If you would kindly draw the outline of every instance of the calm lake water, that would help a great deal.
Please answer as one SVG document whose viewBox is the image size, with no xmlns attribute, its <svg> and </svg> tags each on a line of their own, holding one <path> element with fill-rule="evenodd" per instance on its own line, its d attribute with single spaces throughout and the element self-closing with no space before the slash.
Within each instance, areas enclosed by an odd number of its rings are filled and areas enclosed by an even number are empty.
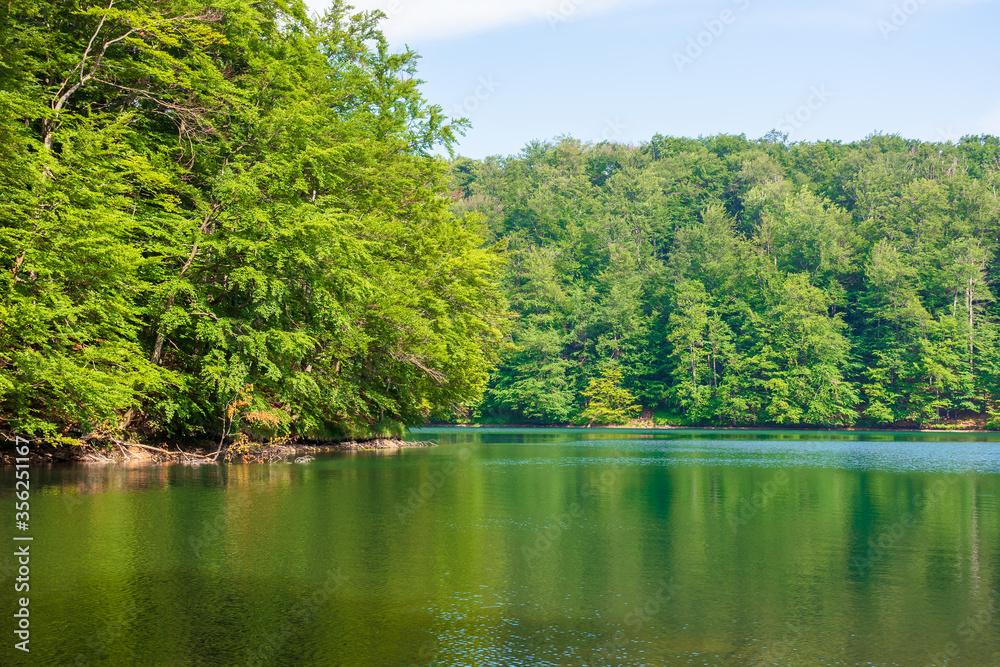
<svg viewBox="0 0 1000 667">
<path fill-rule="evenodd" d="M 416 430 L 410 438 L 439 442 L 437 447 L 389 453 L 329 454 L 309 464 L 49 468 L 32 470 L 31 661 L 12 649 L 12 618 L 6 611 L 1 663 L 43 665 L 815 665 L 1000 666 L 1000 442 L 990 436 L 869 433 L 466 429 Z M 6 610 L 13 596 L 12 558 L 0 556 Z M 3 503 L 12 514 L 13 470 L 4 470 Z"/>
</svg>

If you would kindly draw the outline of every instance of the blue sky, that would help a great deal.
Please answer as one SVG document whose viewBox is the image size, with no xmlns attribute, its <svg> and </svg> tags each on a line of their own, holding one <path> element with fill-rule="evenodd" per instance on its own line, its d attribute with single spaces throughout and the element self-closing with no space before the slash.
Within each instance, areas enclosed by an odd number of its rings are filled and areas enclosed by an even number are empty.
<svg viewBox="0 0 1000 667">
<path fill-rule="evenodd" d="M 379 9 L 389 15 L 382 28 L 396 51 L 407 45 L 420 54 L 419 73 L 426 99 L 442 105 L 450 115 L 469 117 L 473 126 L 456 151 L 472 158 L 516 154 L 531 140 L 547 140 L 566 133 L 583 140 L 640 143 L 657 134 L 694 137 L 722 133 L 744 134 L 755 139 L 776 128 L 793 140 L 858 140 L 876 131 L 931 141 L 956 140 L 965 134 L 1000 134 L 1000 0 L 822 0 L 810 3 L 781 0 L 646 1 L 642 0 L 477 0 L 469 3 L 434 0 L 354 0 L 357 9 Z M 310 0 L 310 6 L 319 10 L 324 3 Z"/>
</svg>

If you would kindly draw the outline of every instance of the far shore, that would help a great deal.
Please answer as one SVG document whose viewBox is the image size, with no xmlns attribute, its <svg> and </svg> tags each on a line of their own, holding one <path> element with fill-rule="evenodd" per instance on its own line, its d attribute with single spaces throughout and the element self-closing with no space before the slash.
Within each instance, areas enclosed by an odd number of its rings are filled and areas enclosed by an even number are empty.
<svg viewBox="0 0 1000 667">
<path fill-rule="evenodd" d="M 425 425 L 414 430 L 431 430 L 441 428 L 507 428 L 532 429 L 600 430 L 609 429 L 632 430 L 718 431 L 795 431 L 901 433 L 965 433 L 1000 434 L 1000 430 L 994 430 L 983 428 L 960 428 L 945 426 L 927 428 L 905 427 L 869 428 L 853 427 L 830 427 L 799 425 L 790 426 L 782 425 L 726 426 L 691 426 L 639 424 L 611 425 L 578 425 L 556 424 L 551 425 L 506 423 L 502 424 L 476 423 L 449 424 L 445 423 L 434 423 Z"/>
</svg>

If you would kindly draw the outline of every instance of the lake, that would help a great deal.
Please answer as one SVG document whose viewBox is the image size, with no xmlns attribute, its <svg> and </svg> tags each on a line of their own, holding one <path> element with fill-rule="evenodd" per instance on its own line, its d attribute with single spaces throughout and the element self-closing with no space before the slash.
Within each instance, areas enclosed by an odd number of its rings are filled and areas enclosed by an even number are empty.
<svg viewBox="0 0 1000 667">
<path fill-rule="evenodd" d="M 32 468 L 31 655 L 11 650 L 12 617 L 7 613 L 3 664 L 61 665 L 882 665 L 1000 665 L 1000 437 L 991 435 L 840 432 L 454 428 L 415 430 L 410 439 L 436 441 L 439 446 L 388 453 L 330 453 L 306 464 Z M 12 557 L 0 557 L 0 577 L 12 600 Z M 3 470 L 3 502 L 13 512 L 13 470 Z"/>
</svg>

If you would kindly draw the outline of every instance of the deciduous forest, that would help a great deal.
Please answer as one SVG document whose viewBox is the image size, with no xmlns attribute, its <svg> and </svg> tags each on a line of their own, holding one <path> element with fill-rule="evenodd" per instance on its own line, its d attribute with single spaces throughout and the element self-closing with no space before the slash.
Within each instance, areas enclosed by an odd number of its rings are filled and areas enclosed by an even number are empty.
<svg viewBox="0 0 1000 667">
<path fill-rule="evenodd" d="M 604 383 L 598 397 L 627 393 L 604 421 L 625 421 L 637 413 L 633 397 L 662 423 L 682 425 L 795 425 L 840 426 L 1000 425 L 994 402 L 1000 394 L 1000 331 L 993 287 L 998 276 L 997 239 L 1000 222 L 1000 143 L 995 136 L 967 136 L 957 143 L 930 143 L 877 134 L 856 142 L 790 142 L 774 131 L 760 140 L 724 135 L 688 139 L 657 135 L 643 145 L 583 144 L 570 138 L 529 144 L 518 156 L 453 162 L 452 187 L 459 215 L 483 214 L 493 239 L 508 244 L 510 262 L 503 284 L 515 315 L 512 349 L 492 378 L 478 418 L 493 422 L 589 423 L 594 390 Z"/>
<path fill-rule="evenodd" d="M 475 215 L 457 218 L 449 211 L 447 163 L 430 152 L 454 144 L 456 128 L 418 90 L 415 53 L 392 51 L 377 28 L 380 13 L 352 13 L 338 1 L 323 19 L 310 18 L 302 2 L 156 0 L 85 2 L 17 0 L 0 9 L 0 431 L 68 443 L 132 433 L 163 437 L 251 435 L 344 438 L 388 434 L 478 399 L 504 336 L 507 309 L 494 280 L 504 262 L 498 249 L 483 243 L 482 221 Z"/>
<path fill-rule="evenodd" d="M 640 145 L 585 144 L 571 138 L 531 143 L 518 155 L 477 160 L 451 156 L 466 119 L 451 119 L 421 95 L 414 51 L 392 49 L 378 29 L 380 12 L 355 13 L 340 1 L 322 18 L 309 15 L 303 3 L 181 0 L 83 2 L 18 0 L 0 11 L 0 430 L 66 444 L 115 436 L 347 438 L 397 434 L 406 426 L 442 420 L 552 424 L 624 423 L 644 413 L 662 425 L 914 426 L 935 424 L 1000 426 L 1000 312 L 995 305 L 1000 144 L 995 137 L 966 137 L 956 144 L 918 142 L 880 133 L 854 143 L 791 143 L 776 131 L 758 140 L 726 135 L 687 139 L 658 135 Z"/>
</svg>

